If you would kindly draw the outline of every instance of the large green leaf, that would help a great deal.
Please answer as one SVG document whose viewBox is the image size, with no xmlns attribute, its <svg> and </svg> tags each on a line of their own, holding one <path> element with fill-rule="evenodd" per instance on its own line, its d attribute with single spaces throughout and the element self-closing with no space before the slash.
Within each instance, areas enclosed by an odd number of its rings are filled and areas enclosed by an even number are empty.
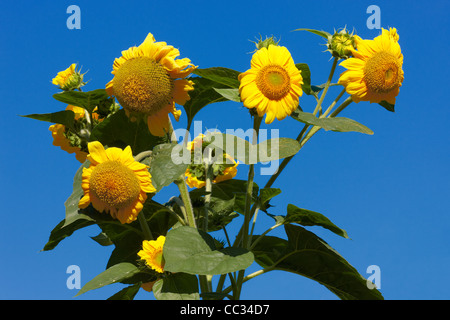
<svg viewBox="0 0 450 320">
<path fill-rule="evenodd" d="M 82 177 L 83 169 L 88 168 L 90 164 L 87 159 L 79 168 L 76 173 L 74 177 L 73 184 L 73 189 L 72 193 L 69 197 L 64 203 L 65 207 L 65 221 L 64 226 L 68 225 L 79 219 L 86 220 L 93 220 L 86 215 L 79 213 L 79 209 L 78 205 L 80 200 L 84 194 L 84 192 L 81 186 Z"/>
<path fill-rule="evenodd" d="M 239 89 L 235 88 L 214 88 L 214 90 L 220 94 L 223 97 L 228 100 L 236 102 L 241 102 L 240 94 Z"/>
<path fill-rule="evenodd" d="M 260 209 L 264 211 L 266 211 L 270 206 L 269 201 L 273 198 L 281 193 L 281 189 L 277 188 L 264 188 L 260 190 L 260 194 L 259 198 L 260 204 Z"/>
<path fill-rule="evenodd" d="M 209 132 L 206 136 L 207 141 L 211 141 L 209 147 L 215 150 L 216 155 L 221 151 L 229 155 L 240 162 L 246 164 L 254 164 L 260 162 L 267 162 L 289 157 L 295 155 L 300 149 L 300 145 L 297 140 L 288 138 L 275 138 L 266 140 L 254 145 L 248 141 L 235 135 L 213 132 Z"/>
<path fill-rule="evenodd" d="M 43 251 L 48 251 L 52 250 L 64 239 L 72 235 L 75 231 L 95 224 L 93 221 L 82 219 L 74 221 L 66 226 L 65 219 L 64 219 L 54 227 L 50 234 L 49 238 L 47 242 L 44 246 Z"/>
<path fill-rule="evenodd" d="M 281 270 L 298 274 L 316 281 L 325 286 L 343 300 L 379 300 L 383 299 L 381 293 L 375 289 L 370 289 L 367 285 L 367 280 L 362 277 L 353 266 L 350 265 L 345 259 L 323 240 L 313 233 L 299 226 L 288 224 L 285 228 L 288 240 L 270 236 L 264 236 L 261 238 L 254 236 L 253 241 L 258 240 L 252 251 L 255 257 L 255 261 L 263 267 L 272 270 Z"/>
<path fill-rule="evenodd" d="M 303 79 L 302 89 L 304 93 L 310 95 L 312 91 L 311 90 L 311 73 L 308 65 L 304 63 L 298 63 L 294 65 L 298 68 L 297 69 L 301 71 L 301 75 Z"/>
<path fill-rule="evenodd" d="M 183 161 L 182 156 L 176 153 L 179 149 L 180 145 L 174 144 L 161 144 L 156 146 L 153 150 L 151 158 L 151 163 L 150 172 L 152 176 L 152 183 L 158 191 L 164 187 L 169 185 L 180 177 L 180 175 L 184 174 L 190 162 L 190 153 L 189 156 L 188 161 Z M 180 164 L 178 161 L 174 161 L 174 156 L 178 157 Z"/>
<path fill-rule="evenodd" d="M 71 110 L 62 110 L 64 111 L 53 112 L 55 113 L 38 114 L 22 115 L 22 117 L 25 117 L 41 121 L 49 122 L 54 123 L 61 124 L 70 129 L 75 130 L 74 127 L 74 123 L 75 115 L 73 111 Z"/>
<path fill-rule="evenodd" d="M 304 112 L 297 109 L 290 115 L 295 119 L 300 122 L 315 126 L 318 126 L 328 131 L 345 132 L 356 132 L 373 135 L 373 131 L 367 127 L 361 124 L 354 120 L 347 118 L 341 117 L 319 118 L 315 116 L 311 113 Z"/>
<path fill-rule="evenodd" d="M 115 246 L 107 263 L 107 267 L 123 262 L 129 262 L 135 264 L 139 258 L 137 254 L 142 248 L 142 243 L 144 239 L 144 235 L 141 228 L 140 222 L 136 220 L 128 224 L 122 224 L 117 220 L 112 218 L 109 214 L 99 213 L 90 206 L 81 212 L 88 214 L 101 229 L 103 233 Z M 156 202 L 148 198 L 141 212 L 149 226 L 154 239 L 161 235 L 166 235 L 168 230 L 177 222 L 177 218 L 163 205 Z"/>
<path fill-rule="evenodd" d="M 124 288 L 106 300 L 133 300 L 135 296 L 138 292 L 140 290 L 141 284 L 142 283 L 137 283 Z"/>
<path fill-rule="evenodd" d="M 304 226 L 320 226 L 333 232 L 336 234 L 345 238 L 348 238 L 347 232 L 334 224 L 325 216 L 317 212 L 312 211 L 300 208 L 292 204 L 288 204 L 287 211 L 287 215 L 284 220 L 284 223 L 296 223 L 300 224 Z"/>
<path fill-rule="evenodd" d="M 157 137 L 150 134 L 147 124 L 142 121 L 132 121 L 126 116 L 125 111 L 121 109 L 99 123 L 92 131 L 90 140 L 95 141 L 99 141 L 104 145 L 110 147 L 116 147 L 124 149 L 126 146 L 130 146 L 134 155 L 136 155 L 143 151 L 152 150 L 153 147 L 163 142 L 163 138 Z"/>
<path fill-rule="evenodd" d="M 117 264 L 107 269 L 103 272 L 98 275 L 84 285 L 75 296 L 78 296 L 88 291 L 100 288 L 110 284 L 117 283 L 131 277 L 141 271 L 134 265 L 130 263 L 125 262 L 123 263 Z"/>
<path fill-rule="evenodd" d="M 240 72 L 232 69 L 221 67 L 212 67 L 210 68 L 200 69 L 196 69 L 193 73 L 204 78 L 226 86 L 230 88 L 239 88 L 240 83 L 238 79 Z"/>
<path fill-rule="evenodd" d="M 188 274 L 182 273 L 178 273 L 174 274 L 170 274 L 163 278 L 157 281 L 154 285 L 152 290 L 156 299 L 161 300 L 199 300 L 199 294 L 198 281 L 196 276 Z"/>
<path fill-rule="evenodd" d="M 227 86 L 222 84 L 206 78 L 194 77 L 189 79 L 194 82 L 194 90 L 189 93 L 190 98 L 183 106 L 186 113 L 187 117 L 188 128 L 190 128 L 192 122 L 196 114 L 203 108 L 207 105 L 212 103 L 221 102 L 227 101 L 228 99 L 223 97 L 221 94 L 216 91 L 216 89 L 225 88 L 230 88 Z"/>
<path fill-rule="evenodd" d="M 163 251 L 165 262 L 164 270 L 172 272 L 182 272 L 190 274 L 207 275 L 211 275 L 224 274 L 245 269 L 253 263 L 253 254 L 247 250 L 242 248 L 226 248 L 219 250 L 216 249 L 213 238 L 208 234 L 192 227 L 184 226 L 170 230 L 167 235 Z"/>
<path fill-rule="evenodd" d="M 53 96 L 56 100 L 72 105 L 81 107 L 91 112 L 98 106 L 105 103 L 105 101 L 110 100 L 109 96 L 104 89 L 96 89 L 96 90 L 84 92 L 78 91 L 66 91 L 59 93 L 54 94 Z"/>
</svg>

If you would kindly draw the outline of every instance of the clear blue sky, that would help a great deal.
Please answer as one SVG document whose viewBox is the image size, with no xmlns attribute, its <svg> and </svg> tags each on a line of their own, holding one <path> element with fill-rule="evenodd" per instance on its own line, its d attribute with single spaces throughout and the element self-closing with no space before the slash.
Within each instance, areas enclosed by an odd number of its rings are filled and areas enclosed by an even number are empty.
<svg viewBox="0 0 450 320">
<path fill-rule="evenodd" d="M 450 267 L 449 243 L 450 173 L 448 79 L 449 70 L 448 55 L 450 51 L 448 15 L 450 4 L 446 0 L 428 2 L 410 1 L 214 1 L 114 1 L 40 1 L 6 0 L 0 12 L 0 102 L 1 160 L 0 199 L 2 204 L 0 230 L 0 299 L 71 299 L 77 292 L 66 287 L 68 265 L 78 265 L 81 269 L 82 285 L 104 270 L 112 247 L 101 247 L 89 238 L 100 230 L 94 226 L 78 231 L 51 252 L 40 252 L 54 226 L 64 218 L 64 202 L 71 193 L 73 176 L 80 164 L 73 157 L 53 145 L 47 123 L 19 117 L 19 114 L 43 113 L 63 110 L 66 106 L 51 97 L 59 90 L 50 83 L 55 74 L 75 62 L 82 66 L 90 81 L 85 90 L 101 89 L 111 78 L 112 63 L 122 50 L 141 43 L 150 31 L 158 41 L 164 41 L 180 49 L 182 57 L 188 57 L 201 68 L 221 66 L 243 71 L 248 70 L 255 37 L 275 35 L 290 50 L 295 62 L 309 64 L 314 85 L 325 82 L 331 63 L 321 38 L 315 35 L 291 31 L 298 28 L 314 28 L 329 31 L 346 26 L 365 38 L 374 38 L 380 31 L 367 29 L 367 7 L 374 3 L 381 8 L 381 27 L 397 27 L 404 58 L 405 79 L 397 100 L 396 113 L 391 113 L 374 104 L 364 103 L 350 105 L 342 115 L 363 123 L 376 133 L 372 136 L 355 133 L 319 132 L 293 160 L 274 186 L 282 189 L 282 194 L 273 200 L 273 214 L 283 214 L 288 203 L 322 213 L 348 232 L 351 241 L 317 228 L 311 229 L 337 250 L 365 277 L 367 266 L 378 265 L 381 270 L 381 291 L 386 299 L 449 299 Z M 243 299 L 336 299 L 334 295 L 317 283 L 294 274 L 271 272 L 246 283 L 242 294 Z M 235 102 L 213 104 L 197 114 L 205 128 L 248 128 L 252 125 L 247 111 Z M 271 124 L 280 129 L 280 136 L 295 138 L 302 127 L 293 118 Z M 68 30 L 66 9 L 73 3 L 81 8 L 81 30 Z M 105 299 L 122 288 L 119 284 L 89 292 L 76 299 Z M 167 187 L 155 198 L 163 203 L 177 191 Z M 304 110 L 313 111 L 313 99 L 306 97 L 301 99 Z M 271 220 L 261 215 L 259 232 L 270 226 Z M 247 169 L 243 164 L 239 169 L 238 178 L 246 179 Z M 136 299 L 152 298 L 152 294 L 141 291 Z M 257 177 L 256 182 L 263 185 L 268 177 Z M 183 117 L 178 124 L 182 128 L 186 121 Z"/>
</svg>

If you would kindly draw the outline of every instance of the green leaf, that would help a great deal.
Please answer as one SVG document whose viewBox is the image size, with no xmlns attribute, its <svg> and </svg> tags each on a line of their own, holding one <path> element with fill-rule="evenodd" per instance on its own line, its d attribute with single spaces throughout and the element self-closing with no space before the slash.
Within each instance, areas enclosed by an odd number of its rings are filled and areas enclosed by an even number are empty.
<svg viewBox="0 0 450 320">
<path fill-rule="evenodd" d="M 295 155 L 300 149 L 300 145 L 298 141 L 288 138 L 274 138 L 263 141 L 256 145 L 253 145 L 248 141 L 235 135 L 213 132 L 209 132 L 206 136 L 207 141 L 211 141 L 209 147 L 215 150 L 216 156 L 220 150 L 242 163 L 247 164 L 254 164 L 260 162 L 267 162 L 289 157 Z"/>
<path fill-rule="evenodd" d="M 187 127 L 189 128 L 196 114 L 203 108 L 207 105 L 212 103 L 221 102 L 227 101 L 228 99 L 224 97 L 216 91 L 216 89 L 225 88 L 229 88 L 225 85 L 221 85 L 220 83 L 210 80 L 206 78 L 193 77 L 188 79 L 194 82 L 194 90 L 189 93 L 190 99 L 183 106 L 186 113 L 188 125 Z"/>
<path fill-rule="evenodd" d="M 113 243 L 109 237 L 103 232 L 101 232 L 96 236 L 91 237 L 91 239 L 92 239 L 96 242 L 102 246 L 109 246 L 113 244 Z"/>
<path fill-rule="evenodd" d="M 134 265 L 130 263 L 124 262 L 115 265 L 107 269 L 95 277 L 83 286 L 80 290 L 76 295 L 76 297 L 88 291 L 100 288 L 110 284 L 117 283 L 134 275 L 139 273 L 139 269 Z"/>
<path fill-rule="evenodd" d="M 238 216 L 238 214 L 234 212 L 235 201 L 235 197 L 228 199 L 223 199 L 211 196 L 210 201 L 208 213 L 208 232 L 220 230 Z M 203 197 L 201 198 L 193 198 L 192 202 L 194 213 L 198 217 L 197 222 L 199 226 L 202 226 L 204 222 L 205 206 L 205 201 Z"/>
<path fill-rule="evenodd" d="M 227 273 L 245 269 L 253 263 L 253 254 L 247 250 L 242 248 L 225 248 L 218 251 L 215 247 L 214 240 L 210 235 L 195 228 L 185 226 L 181 226 L 168 232 L 164 246 L 163 251 L 165 262 L 165 271 L 176 272 L 182 272 L 190 274 L 209 275 L 225 274 Z"/>
<path fill-rule="evenodd" d="M 326 39 L 327 39 L 332 36 L 331 34 L 325 31 L 323 31 L 312 29 L 304 28 L 300 28 L 298 29 L 293 30 L 296 31 L 307 31 L 320 36 Z"/>
<path fill-rule="evenodd" d="M 133 300 L 135 296 L 138 292 L 141 286 L 141 283 L 137 283 L 133 285 L 131 285 L 121 290 L 106 300 Z"/>
<path fill-rule="evenodd" d="M 277 188 L 264 188 L 260 190 L 260 196 L 259 200 L 260 202 L 260 206 L 261 210 L 265 211 L 270 207 L 269 202 L 270 200 L 281 193 L 281 189 Z"/>
<path fill-rule="evenodd" d="M 231 89 L 225 88 L 221 88 L 223 89 L 218 88 L 214 88 L 215 91 L 217 92 L 223 97 L 228 100 L 236 102 L 241 102 L 240 93 L 239 94 L 239 89 L 229 88 Z"/>
<path fill-rule="evenodd" d="M 142 243 L 144 236 L 139 221 L 136 220 L 128 224 L 122 224 L 117 220 L 106 214 L 96 212 L 90 205 L 84 212 L 89 211 L 89 216 L 94 219 L 104 234 L 108 237 L 115 247 L 111 254 L 106 267 L 109 267 L 124 262 L 129 262 L 135 264 L 139 258 L 137 254 L 142 248 Z M 141 212 L 148 224 L 154 239 L 161 235 L 166 235 L 168 230 L 177 222 L 177 218 L 163 205 L 158 203 L 151 199 L 147 199 Z"/>
<path fill-rule="evenodd" d="M 74 177 L 73 184 L 73 189 L 72 193 L 69 197 L 64 204 L 65 206 L 65 220 L 64 227 L 72 223 L 77 220 L 81 219 L 86 220 L 93 220 L 86 215 L 79 213 L 79 209 L 78 205 L 80 200 L 84 194 L 84 192 L 81 186 L 82 177 L 82 173 L 84 168 L 88 168 L 90 164 L 87 159 L 79 168 L 76 173 Z"/>
<path fill-rule="evenodd" d="M 110 147 L 116 147 L 124 149 L 126 146 L 130 146 L 134 155 L 136 155 L 140 152 L 150 150 L 155 146 L 163 142 L 163 138 L 154 136 L 150 134 L 148 127 L 143 121 L 130 121 L 123 109 L 121 109 L 105 119 L 92 130 L 90 141 L 99 141 L 104 145 Z"/>
<path fill-rule="evenodd" d="M 284 223 L 296 223 L 300 224 L 304 226 L 320 226 L 333 232 L 336 234 L 345 238 L 349 238 L 346 231 L 338 227 L 329 220 L 328 218 L 321 214 L 316 212 L 304 209 L 299 208 L 292 204 L 288 204 L 287 211 L 287 215 L 285 218 Z"/>
<path fill-rule="evenodd" d="M 190 162 L 190 153 L 189 156 L 188 161 L 183 161 L 182 155 L 175 153 L 179 150 L 184 151 L 179 147 L 182 145 L 172 144 L 161 144 L 156 146 L 153 150 L 151 158 L 151 162 L 150 173 L 152 177 L 152 183 L 158 191 L 164 187 L 169 185 L 180 177 L 180 175 L 184 174 Z M 181 163 L 176 163 L 178 162 L 173 160 L 175 156 L 179 158 Z"/>
<path fill-rule="evenodd" d="M 109 96 L 104 89 L 98 89 L 91 91 L 86 92 L 74 91 L 66 91 L 59 93 L 53 95 L 54 98 L 59 101 L 72 105 L 76 106 L 81 107 L 87 110 L 91 113 L 96 107 L 102 104 L 107 100 L 111 98 Z"/>
<path fill-rule="evenodd" d="M 298 68 L 297 69 L 301 71 L 301 75 L 303 79 L 302 89 L 304 93 L 309 95 L 312 93 L 311 88 L 311 74 L 310 69 L 308 65 L 304 63 L 298 63 L 294 65 Z"/>
<path fill-rule="evenodd" d="M 43 251 L 48 251 L 52 250 L 65 238 L 70 236 L 77 230 L 93 225 L 95 222 L 83 219 L 79 219 L 81 220 L 74 221 L 70 224 L 66 225 L 65 220 L 63 220 L 54 227 L 50 234 L 48 242 L 44 246 Z"/>
<path fill-rule="evenodd" d="M 315 116 L 311 113 L 304 112 L 297 109 L 290 115 L 296 120 L 310 125 L 321 127 L 327 131 L 344 132 L 357 132 L 372 135 L 373 131 L 367 127 L 361 124 L 354 120 L 347 118 L 341 117 L 319 118 Z"/>
<path fill-rule="evenodd" d="M 383 299 L 381 293 L 375 289 L 369 289 L 367 285 L 367 280 L 362 277 L 346 260 L 324 241 L 313 233 L 308 231 L 301 227 L 289 224 L 285 228 L 288 240 L 270 236 L 264 236 L 260 238 L 254 235 L 253 240 L 259 240 L 252 251 L 255 256 L 255 261 L 263 267 L 273 270 L 281 270 L 298 274 L 319 282 L 326 287 L 340 298 L 346 300 L 379 300 Z"/>
<path fill-rule="evenodd" d="M 161 300 L 199 300 L 199 294 L 198 281 L 196 276 L 188 274 L 182 273 L 178 273 L 174 274 L 170 274 L 163 278 L 157 281 L 154 285 L 152 290 L 156 299 Z"/>
<path fill-rule="evenodd" d="M 240 83 L 238 79 L 240 72 L 232 69 L 221 67 L 211 67 L 213 68 L 196 69 L 193 73 L 204 78 L 221 84 L 231 88 L 239 88 Z"/>
<path fill-rule="evenodd" d="M 386 101 L 382 101 L 382 102 L 378 104 L 380 105 L 387 110 L 391 112 L 395 112 L 395 105 L 391 104 Z"/>
<path fill-rule="evenodd" d="M 40 114 L 21 115 L 21 117 L 25 117 L 37 120 L 42 121 L 53 123 L 61 124 L 68 128 L 75 130 L 74 127 L 74 123 L 75 115 L 73 111 L 71 110 L 63 110 L 65 111 L 60 111 L 52 113 Z"/>
<path fill-rule="evenodd" d="M 295 155 L 300 149 L 300 144 L 297 140 L 289 138 L 285 138 L 275 138 L 260 142 L 257 147 L 258 149 L 258 162 L 267 162 L 271 161 L 290 157 Z"/>
</svg>

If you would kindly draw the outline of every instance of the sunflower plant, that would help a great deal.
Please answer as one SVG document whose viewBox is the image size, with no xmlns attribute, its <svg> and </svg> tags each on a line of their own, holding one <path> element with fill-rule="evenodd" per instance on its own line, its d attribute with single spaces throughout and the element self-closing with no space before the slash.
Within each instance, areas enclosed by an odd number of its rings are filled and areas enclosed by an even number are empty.
<svg viewBox="0 0 450 320">
<path fill-rule="evenodd" d="M 354 120 L 337 116 L 352 103 L 367 101 L 393 111 L 404 76 L 402 68 L 403 58 L 396 29 L 384 29 L 375 39 L 364 39 L 345 30 L 333 33 L 310 29 L 297 29 L 323 36 L 332 60 L 330 73 L 323 84 L 312 85 L 309 64 L 293 61 L 297 56 L 273 38 L 258 41 L 247 70 L 239 71 L 224 67 L 201 68 L 186 58 L 179 58 L 181 51 L 164 42 L 157 42 L 152 34 L 148 34 L 141 45 L 127 48 L 112 63 L 112 79 L 102 88 L 85 92 L 83 78 L 73 65 L 56 75 L 53 82 L 61 91 L 52 96 L 64 106 L 52 113 L 31 114 L 24 117 L 52 123 L 50 127 L 55 146 L 75 156 L 81 165 L 73 177 L 73 189 L 65 204 L 65 216 L 52 230 L 43 251 L 52 250 L 76 231 L 89 226 L 96 226 L 100 233 L 92 239 L 102 246 L 115 246 L 104 271 L 86 283 L 76 295 L 114 283 L 122 283 L 125 287 L 108 299 L 131 299 L 142 289 L 152 293 L 157 300 L 178 299 L 239 300 L 245 283 L 262 274 L 275 270 L 290 272 L 315 280 L 342 299 L 384 299 L 379 291 L 368 284 L 355 268 L 322 239 L 306 227 L 318 226 L 347 239 L 347 233 L 322 214 L 291 203 L 286 205 L 284 214 L 274 214 L 270 203 L 282 190 L 273 186 L 279 175 L 285 171 L 290 161 L 318 131 L 374 133 L 367 127 Z M 249 141 L 235 135 L 209 132 L 187 141 L 188 134 L 180 143 L 171 119 L 177 121 L 185 114 L 188 133 L 198 112 L 209 105 L 228 101 L 249 109 L 248 116 L 253 119 L 253 136 Z M 276 126 L 288 116 L 300 122 L 297 138 L 281 137 L 258 143 L 261 124 Z M 277 171 L 261 186 L 255 182 L 255 164 L 283 159 Z M 153 199 L 158 192 L 173 184 L 177 193 L 161 203 Z M 254 234 L 260 214 L 267 214 L 274 221 L 260 234 Z M 326 109 L 323 104 L 331 86 L 341 86 L 342 90 Z M 314 96 L 316 104 L 308 110 L 301 101 L 304 95 Z M 269 233 L 276 228 L 284 228 L 285 237 L 274 236 Z M 238 170 L 246 172 L 247 180 L 236 179 Z M 344 68 L 337 81 L 333 82 L 338 65 Z M 249 266 L 261 266 L 258 271 L 248 273 Z M 230 232 L 232 222 L 238 225 L 235 233 Z M 276 148 L 276 152 L 267 152 L 268 146 Z"/>
</svg>

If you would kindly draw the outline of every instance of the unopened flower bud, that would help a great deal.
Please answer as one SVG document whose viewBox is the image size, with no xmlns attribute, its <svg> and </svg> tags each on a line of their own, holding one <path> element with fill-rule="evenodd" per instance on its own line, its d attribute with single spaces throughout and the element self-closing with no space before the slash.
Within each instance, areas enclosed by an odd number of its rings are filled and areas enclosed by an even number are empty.
<svg viewBox="0 0 450 320">
<path fill-rule="evenodd" d="M 65 70 L 58 73 L 55 78 L 52 79 L 52 83 L 56 85 L 61 89 L 65 91 L 70 91 L 75 90 L 80 88 L 86 84 L 83 80 L 84 74 L 80 74 L 80 70 L 76 70 L 76 65 L 75 63 Z"/>
<path fill-rule="evenodd" d="M 345 59 L 349 58 L 352 54 L 352 50 L 356 49 L 355 39 L 353 34 L 348 33 L 345 27 L 342 31 L 336 32 L 331 36 L 329 36 L 327 46 L 329 51 L 335 58 Z"/>
</svg>

